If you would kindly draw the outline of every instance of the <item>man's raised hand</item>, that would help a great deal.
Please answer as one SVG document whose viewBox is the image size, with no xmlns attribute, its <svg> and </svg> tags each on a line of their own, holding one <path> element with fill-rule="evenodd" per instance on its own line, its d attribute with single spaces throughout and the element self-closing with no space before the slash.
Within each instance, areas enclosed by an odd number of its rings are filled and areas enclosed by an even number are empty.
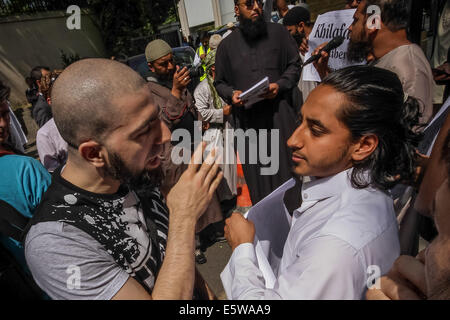
<svg viewBox="0 0 450 320">
<path fill-rule="evenodd" d="M 193 222 L 197 222 L 198 218 L 204 213 L 212 198 L 214 193 L 223 177 L 223 173 L 220 171 L 220 167 L 216 158 L 216 151 L 213 149 L 202 164 L 202 155 L 206 147 L 206 143 L 202 142 L 195 151 L 188 168 L 182 175 L 176 185 L 172 188 L 167 197 L 167 205 L 170 211 L 171 218 L 178 218 L 187 220 L 192 219 Z"/>
<path fill-rule="evenodd" d="M 314 50 L 313 55 L 319 54 L 319 51 L 321 55 L 321 56 L 318 60 L 313 62 L 313 64 L 320 76 L 322 80 L 323 79 L 330 73 L 330 70 L 328 66 L 329 59 L 329 55 L 330 54 L 325 51 L 320 52 L 328 43 L 329 42 L 326 42 L 320 45 Z"/>
<path fill-rule="evenodd" d="M 181 71 L 179 66 L 176 66 L 176 70 L 173 77 L 172 96 L 173 94 L 176 98 L 180 99 L 182 90 L 184 90 L 191 81 L 189 71 L 185 66 Z"/>
</svg>

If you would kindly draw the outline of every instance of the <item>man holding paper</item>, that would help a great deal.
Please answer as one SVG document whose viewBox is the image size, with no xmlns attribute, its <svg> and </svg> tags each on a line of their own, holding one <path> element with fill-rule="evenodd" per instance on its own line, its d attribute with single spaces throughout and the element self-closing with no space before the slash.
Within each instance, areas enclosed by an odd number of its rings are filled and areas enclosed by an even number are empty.
<svg viewBox="0 0 450 320">
<path fill-rule="evenodd" d="M 295 120 L 300 106 L 292 101 L 292 90 L 298 83 L 300 72 L 300 62 L 297 47 L 293 39 L 281 24 L 265 23 L 262 13 L 262 0 L 235 0 L 235 11 L 240 23 L 239 28 L 222 41 L 217 50 L 215 86 L 220 96 L 228 103 L 233 104 L 233 122 L 236 129 L 255 129 L 258 134 L 260 129 L 267 129 L 269 137 L 272 131 L 279 130 L 278 145 L 263 144 L 263 148 L 276 155 L 279 160 L 278 171 L 272 175 L 261 175 L 261 169 L 263 165 L 259 156 L 262 143 L 258 142 L 258 160 L 256 164 L 249 162 L 243 155 L 239 155 L 243 166 L 245 178 L 250 191 L 251 200 L 254 204 L 263 198 L 283 183 L 292 177 L 289 168 L 289 152 L 284 143 L 295 129 Z M 268 88 L 262 96 L 263 100 L 251 105 L 239 97 L 244 92 L 260 82 L 268 76 Z M 248 158 L 249 143 L 246 142 L 246 158 Z"/>
</svg>

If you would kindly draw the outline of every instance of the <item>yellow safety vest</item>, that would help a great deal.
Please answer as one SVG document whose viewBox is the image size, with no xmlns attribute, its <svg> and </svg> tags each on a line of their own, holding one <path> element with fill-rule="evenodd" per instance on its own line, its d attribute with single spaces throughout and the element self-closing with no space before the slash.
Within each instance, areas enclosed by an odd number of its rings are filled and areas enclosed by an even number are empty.
<svg viewBox="0 0 450 320">
<path fill-rule="evenodd" d="M 199 57 L 205 53 L 204 48 L 202 44 L 197 50 L 197 53 Z M 204 81 L 202 80 L 206 79 L 206 67 L 202 62 L 202 66 L 205 72 L 203 76 L 200 79 L 200 81 Z M 207 54 L 211 51 L 211 48 L 208 48 L 206 55 Z"/>
</svg>

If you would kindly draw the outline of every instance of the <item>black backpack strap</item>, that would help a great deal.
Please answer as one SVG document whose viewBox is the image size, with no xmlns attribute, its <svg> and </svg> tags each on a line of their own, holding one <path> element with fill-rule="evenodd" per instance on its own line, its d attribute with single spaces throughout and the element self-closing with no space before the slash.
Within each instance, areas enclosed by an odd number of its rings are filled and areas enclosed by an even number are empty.
<svg viewBox="0 0 450 320">
<path fill-rule="evenodd" d="M 8 237 L 10 237 L 17 241 L 21 242 L 22 238 L 22 233 L 26 226 L 29 221 L 29 219 L 24 216 L 12 206 L 6 202 L 0 199 L 0 233 Z"/>
</svg>

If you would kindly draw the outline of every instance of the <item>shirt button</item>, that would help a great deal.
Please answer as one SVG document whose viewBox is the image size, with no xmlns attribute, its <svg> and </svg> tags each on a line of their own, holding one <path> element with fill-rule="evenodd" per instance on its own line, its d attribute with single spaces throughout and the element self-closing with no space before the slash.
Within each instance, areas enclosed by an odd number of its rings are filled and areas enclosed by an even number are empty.
<svg viewBox="0 0 450 320">
<path fill-rule="evenodd" d="M 304 199 L 308 199 L 308 194 L 306 193 L 304 193 L 303 196 Z"/>
</svg>

